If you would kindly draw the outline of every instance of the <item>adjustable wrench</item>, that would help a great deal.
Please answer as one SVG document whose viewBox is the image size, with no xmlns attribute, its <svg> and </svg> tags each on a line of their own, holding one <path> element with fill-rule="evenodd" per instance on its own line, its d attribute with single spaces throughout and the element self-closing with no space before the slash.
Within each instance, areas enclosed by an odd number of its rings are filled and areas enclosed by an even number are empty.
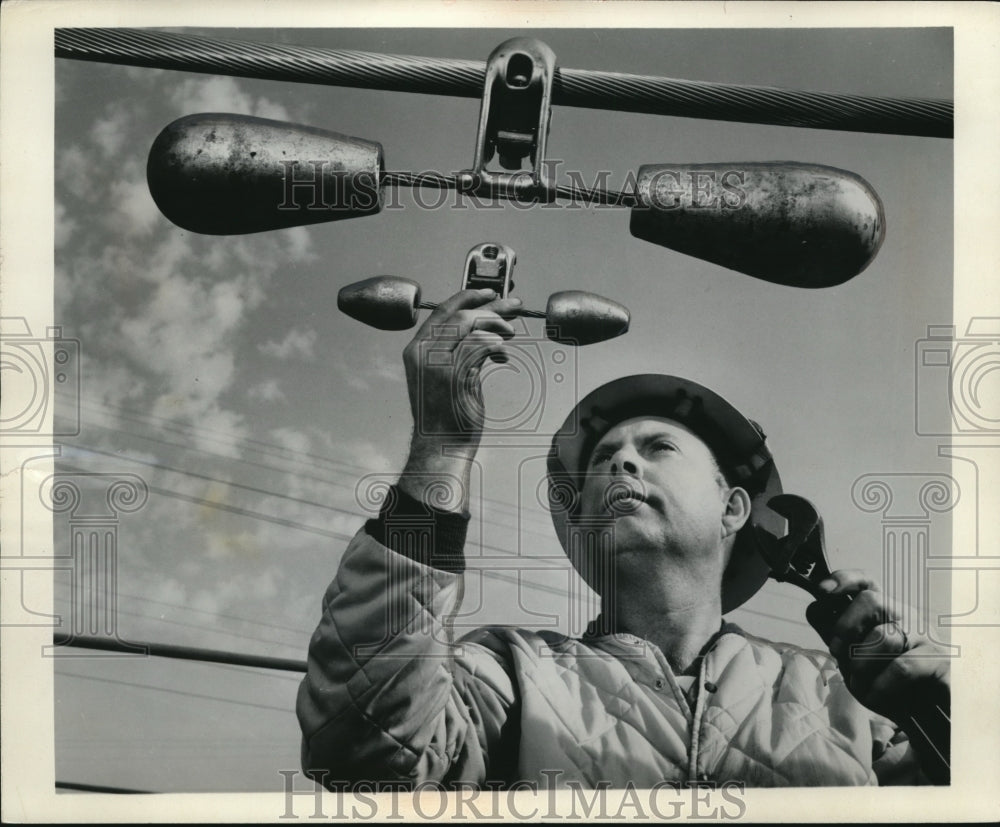
<svg viewBox="0 0 1000 827">
<path fill-rule="evenodd" d="M 800 496 L 791 494 L 780 494 L 770 499 L 767 506 L 788 521 L 787 535 L 779 538 L 759 526 L 755 526 L 759 549 L 771 570 L 770 576 L 780 582 L 790 582 L 804 589 L 817 598 L 826 596 L 817 586 L 821 581 L 830 576 L 831 571 L 826 557 L 823 522 L 818 510 L 810 501 Z"/>
<path fill-rule="evenodd" d="M 817 585 L 831 573 L 826 557 L 823 522 L 819 512 L 810 501 L 797 495 L 782 494 L 769 499 L 768 506 L 788 521 L 788 532 L 780 538 L 755 525 L 759 551 L 771 570 L 770 576 L 777 581 L 794 583 L 818 599 L 826 596 Z M 904 728 L 913 737 L 912 725 L 933 750 L 938 761 L 928 754 L 926 771 L 939 783 L 948 783 L 950 779 L 949 751 L 950 747 L 950 694 L 932 702 L 921 716 L 907 715 Z M 852 595 L 843 594 L 832 599 L 827 596 L 826 610 L 831 619 L 838 617 L 852 601 Z M 853 675 L 843 655 L 836 659 L 853 693 Z M 905 631 L 896 624 L 903 633 L 903 652 L 908 646 Z M 850 647 L 855 653 L 864 648 L 866 643 Z"/>
</svg>

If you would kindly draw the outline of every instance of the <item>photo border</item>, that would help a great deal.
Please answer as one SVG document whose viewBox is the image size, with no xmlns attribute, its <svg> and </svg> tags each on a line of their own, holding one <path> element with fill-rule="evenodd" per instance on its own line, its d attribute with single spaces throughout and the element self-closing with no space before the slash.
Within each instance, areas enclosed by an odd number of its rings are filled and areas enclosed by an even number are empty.
<svg viewBox="0 0 1000 827">
<path fill-rule="evenodd" d="M 51 2 L 35 0 L 2 5 L 0 96 L 2 115 L 0 189 L 2 193 L 3 315 L 25 317 L 34 332 L 53 326 L 53 172 L 54 84 L 53 29 L 68 26 L 200 26 L 291 27 L 307 19 L 309 28 L 367 26 L 566 28 L 586 26 L 708 28 L 954 26 L 955 55 L 955 237 L 953 322 L 960 331 L 984 307 L 1000 307 L 1000 282 L 993 269 L 1000 258 L 1000 178 L 996 137 L 1000 132 L 1000 59 L 995 48 L 1000 8 L 989 3 L 847 3 L 831 4 L 769 3 L 375 3 L 359 4 L 273 3 Z M 2 678 L 3 818 L 8 821 L 281 821 L 285 800 L 277 774 L 274 794 L 160 794 L 156 797 L 56 794 L 53 785 L 52 660 L 39 656 L 52 629 L 2 626 Z M 877 820 L 954 821 L 996 818 L 999 794 L 989 780 L 1000 777 L 1000 752 L 996 748 L 1000 719 L 990 691 L 980 695 L 979 688 L 1000 686 L 1000 665 L 996 657 L 1000 629 L 954 627 L 951 634 L 964 653 L 954 672 L 954 708 L 976 709 L 976 717 L 956 715 L 953 722 L 953 779 L 950 788 L 851 789 L 849 805 L 854 813 Z M 39 507 L 18 515 L 15 500 L 25 475 L 52 474 L 52 443 L 42 439 L 2 445 L 3 495 L 0 499 L 5 555 L 14 532 L 51 547 L 51 513 Z M 827 821 L 846 806 L 844 789 L 746 790 L 747 820 Z M 2 567 L 4 615 L 21 584 L 14 570 Z M 954 520 L 952 549 L 976 547 L 969 527 Z M 32 583 L 32 605 L 52 606 L 52 584 Z M 951 605 L 967 605 L 976 597 L 955 581 Z M 544 804 L 525 793 L 521 813 Z M 997 501 L 996 492 L 981 492 L 982 502 Z M 981 485 L 991 484 L 995 474 L 980 474 Z"/>
</svg>

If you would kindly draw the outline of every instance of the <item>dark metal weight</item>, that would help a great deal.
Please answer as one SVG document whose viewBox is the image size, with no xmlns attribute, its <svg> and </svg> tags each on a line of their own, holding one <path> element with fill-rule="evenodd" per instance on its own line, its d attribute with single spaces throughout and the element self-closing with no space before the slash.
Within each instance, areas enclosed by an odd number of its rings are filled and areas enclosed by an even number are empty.
<svg viewBox="0 0 1000 827">
<path fill-rule="evenodd" d="M 639 203 L 632 211 L 629 230 L 634 236 L 772 283 L 809 288 L 827 287 L 843 283 L 861 272 L 874 258 L 885 236 L 884 206 L 871 186 L 856 174 L 832 167 L 791 162 L 724 163 L 643 165 L 639 169 L 636 192 Z"/>
<path fill-rule="evenodd" d="M 382 206 L 383 151 L 380 144 L 308 126 L 232 114 L 205 113 L 183 117 L 166 126 L 153 143 L 147 163 L 147 180 L 152 197 L 164 215 L 177 225 L 193 232 L 219 235 L 242 234 L 378 214 Z"/>
</svg>

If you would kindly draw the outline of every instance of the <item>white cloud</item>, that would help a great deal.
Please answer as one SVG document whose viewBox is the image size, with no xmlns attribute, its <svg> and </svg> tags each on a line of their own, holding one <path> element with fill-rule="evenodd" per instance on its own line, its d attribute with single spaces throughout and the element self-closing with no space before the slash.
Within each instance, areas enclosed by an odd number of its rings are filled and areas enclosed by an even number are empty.
<svg viewBox="0 0 1000 827">
<path fill-rule="evenodd" d="M 69 193 L 78 198 L 84 198 L 90 189 L 92 164 L 83 148 L 74 144 L 57 153 L 55 161 L 57 186 L 65 188 Z"/>
<path fill-rule="evenodd" d="M 402 467 L 402 458 L 391 459 L 384 451 L 384 446 L 363 440 L 347 443 L 338 440 L 327 431 L 318 435 L 322 444 L 323 453 L 339 463 L 343 463 L 355 470 L 344 471 L 354 482 L 367 473 L 398 472 Z"/>
<path fill-rule="evenodd" d="M 57 249 L 64 246 L 71 238 L 78 225 L 78 222 L 70 218 L 65 207 L 61 201 L 57 200 L 54 203 L 54 234 L 55 246 Z"/>
<path fill-rule="evenodd" d="M 143 278 L 155 284 L 160 282 L 179 270 L 193 256 L 190 239 L 185 234 L 178 232 L 169 232 L 164 238 L 151 252 L 149 256 L 143 260 L 145 265 L 134 273 L 134 277 Z"/>
<path fill-rule="evenodd" d="M 325 522 L 324 528 L 328 531 L 339 533 L 351 537 L 359 531 L 368 517 L 368 513 L 362 513 L 359 508 L 359 513 L 355 516 L 350 515 L 336 514 L 329 517 Z"/>
<path fill-rule="evenodd" d="M 268 402 L 278 402 L 286 400 L 286 396 L 280 388 L 276 379 L 268 379 L 261 383 L 250 388 L 247 392 L 248 398 Z"/>
<path fill-rule="evenodd" d="M 401 383 L 405 382 L 405 374 L 401 358 L 397 357 L 392 359 L 388 358 L 382 354 L 376 354 L 371 366 L 371 370 L 372 374 L 387 381 Z"/>
<path fill-rule="evenodd" d="M 251 115 L 278 120 L 289 120 L 288 110 L 282 105 L 266 98 L 255 98 L 248 93 L 235 78 L 223 76 L 214 76 L 207 78 L 194 78 L 185 80 L 175 86 L 170 96 L 172 102 L 182 114 L 190 114 L 200 112 L 226 112 Z"/>
<path fill-rule="evenodd" d="M 111 105 L 106 111 L 106 115 L 94 123 L 90 132 L 91 139 L 100 150 L 105 159 L 110 159 L 119 154 L 125 142 L 127 130 L 130 124 L 131 114 L 128 109 L 118 105 Z"/>
<path fill-rule="evenodd" d="M 405 374 L 401 358 L 397 357 L 390 358 L 381 353 L 375 352 L 373 356 L 368 356 L 372 349 L 361 351 L 363 361 L 351 360 L 339 354 L 332 362 L 330 367 L 338 372 L 343 382 L 350 388 L 364 392 L 372 391 L 372 380 L 377 379 L 398 384 L 405 384 Z"/>
<path fill-rule="evenodd" d="M 119 180 L 111 184 L 108 195 L 108 219 L 112 226 L 128 235 L 148 235 L 160 218 L 161 214 L 150 194 L 145 178 L 141 180 Z"/>
<path fill-rule="evenodd" d="M 214 320 L 225 328 L 230 329 L 236 327 L 241 321 L 246 300 L 246 296 L 243 285 L 237 281 L 229 281 L 215 284 L 211 289 L 209 296 L 210 300 L 210 307 Z"/>
<path fill-rule="evenodd" d="M 263 360 L 250 342 L 265 342 L 260 351 L 278 359 L 315 360 L 318 332 L 307 328 L 264 327 L 263 335 L 247 329 L 270 291 L 273 273 L 315 260 L 314 231 L 304 227 L 255 236 L 209 237 L 182 231 L 161 217 L 144 182 L 145 153 L 156 129 L 173 115 L 161 107 L 175 107 L 182 114 L 198 111 L 234 111 L 285 120 L 288 111 L 282 105 L 248 94 L 236 80 L 227 78 L 177 79 L 167 72 L 149 89 L 164 90 L 159 100 L 135 98 L 135 106 L 102 109 L 57 133 L 56 175 L 57 317 L 81 341 L 86 431 L 79 444 L 184 469 L 180 474 L 138 465 L 135 471 L 167 494 L 152 493 L 141 514 L 123 523 L 122 545 L 141 572 L 168 573 L 160 587 L 131 591 L 170 603 L 248 616 L 246 595 L 276 596 L 287 574 L 283 568 L 267 573 L 264 564 L 269 553 L 314 549 L 319 537 L 294 525 L 354 533 L 363 517 L 344 520 L 334 512 L 287 498 L 333 502 L 344 491 L 323 481 L 344 478 L 297 457 L 263 459 L 273 469 L 217 459 L 217 455 L 237 460 L 252 447 L 248 399 L 275 402 L 286 399 L 279 383 L 292 380 L 251 374 Z M 320 442 L 317 432 L 279 428 L 263 437 L 301 455 Z M 223 477 L 283 494 L 285 498 L 256 494 L 224 484 L 206 488 L 185 472 Z M 227 512 L 228 504 L 292 522 L 292 527 Z M 182 643 L 186 636 L 203 643 L 204 632 L 170 629 Z M 124 420 L 120 408 L 132 409 L 142 421 Z M 176 448 L 143 441 L 146 437 L 179 444 Z M 194 504 L 182 497 L 204 498 L 210 505 Z M 122 460 L 108 458 L 104 463 L 122 468 Z"/>
<path fill-rule="evenodd" d="M 157 602 L 152 606 L 162 609 L 155 604 L 162 603 L 169 604 L 173 606 L 185 606 L 187 602 L 187 590 L 181 582 L 171 576 L 163 579 L 158 579 L 155 585 L 143 585 L 143 590 L 152 600 Z"/>
<path fill-rule="evenodd" d="M 187 603 L 195 612 L 202 613 L 215 614 L 220 611 L 220 602 L 215 594 L 206 590 L 201 590 L 194 595 Z"/>
<path fill-rule="evenodd" d="M 92 369 L 89 362 L 85 361 L 85 371 L 83 375 L 83 391 L 87 403 L 96 402 L 102 405 L 117 407 L 128 407 L 130 401 L 140 399 L 146 391 L 146 382 L 141 380 L 134 372 L 122 365 L 101 365 L 99 369 Z M 115 416 L 111 414 L 98 416 L 95 412 L 87 410 L 88 419 L 99 419 Z M 113 418 L 109 426 L 114 427 L 115 423 Z M 87 347 L 84 341 L 81 346 Z M 86 352 L 83 357 L 86 361 Z"/>
<path fill-rule="evenodd" d="M 204 535 L 204 551 L 208 558 L 218 560 L 227 560 L 243 558 L 257 559 L 262 551 L 259 538 L 254 532 L 245 529 L 237 532 L 230 530 L 209 530 Z M 225 603 L 225 595 L 220 593 L 225 590 L 225 582 L 214 588 L 215 593 L 212 598 L 217 601 L 217 605 Z"/>
<path fill-rule="evenodd" d="M 157 400 L 153 407 L 154 412 L 158 415 L 187 419 L 193 423 L 193 448 L 232 458 L 238 457 L 240 443 L 247 438 L 249 431 L 241 415 L 222 408 L 217 404 L 199 405 L 198 400 L 193 400 L 178 407 L 173 407 L 174 398 L 164 396 Z"/>
<path fill-rule="evenodd" d="M 312 236 L 307 227 L 301 226 L 287 229 L 281 233 L 291 262 L 300 263 L 311 261 L 318 258 L 312 249 Z"/>
<path fill-rule="evenodd" d="M 308 435 L 295 429 L 286 427 L 271 430 L 270 435 L 278 445 L 288 450 L 301 454 L 309 454 L 311 449 L 311 443 Z"/>
<path fill-rule="evenodd" d="M 123 65 L 117 68 L 124 73 L 132 83 L 144 83 L 151 86 L 161 84 L 167 70 L 159 70 L 146 67 L 130 66 Z"/>
<path fill-rule="evenodd" d="M 356 370 L 349 368 L 345 363 L 341 362 L 336 366 L 339 368 L 344 380 L 348 387 L 362 392 L 366 392 L 370 390 L 371 386 L 362 373 Z"/>
<path fill-rule="evenodd" d="M 247 429 L 242 417 L 221 407 L 220 397 L 232 384 L 236 369 L 234 334 L 244 320 L 246 312 L 257 305 L 263 293 L 247 275 L 228 281 L 204 284 L 178 271 L 162 277 L 146 301 L 142 302 L 133 314 L 121 320 L 118 326 L 122 349 L 134 365 L 160 379 L 157 384 L 164 388 L 151 405 L 152 414 L 170 419 L 190 421 L 195 427 L 195 445 L 235 457 L 237 443 L 247 435 Z M 175 257 L 178 251 L 167 248 Z"/>
<path fill-rule="evenodd" d="M 346 461 L 365 469 L 369 469 L 372 473 L 399 470 L 396 465 L 383 451 L 379 446 L 367 441 L 363 441 L 352 444 L 348 450 L 348 457 Z"/>
<path fill-rule="evenodd" d="M 292 328 L 281 342 L 269 341 L 258 346 L 260 351 L 265 354 L 281 360 L 285 360 L 295 356 L 311 361 L 314 357 L 314 348 L 317 337 L 316 331 L 312 329 L 301 330 Z"/>
<path fill-rule="evenodd" d="M 256 101 L 252 112 L 258 117 L 286 121 L 290 119 L 288 111 L 283 105 L 265 98 L 261 98 Z"/>
<path fill-rule="evenodd" d="M 161 275 L 152 292 L 136 313 L 121 322 L 120 327 L 130 356 L 149 369 L 173 378 L 176 387 L 192 393 L 195 398 L 213 399 L 229 386 L 234 368 L 234 354 L 230 336 L 244 320 L 245 313 L 259 304 L 263 294 L 250 275 L 242 275 L 228 281 L 206 283 L 177 271 Z"/>
</svg>

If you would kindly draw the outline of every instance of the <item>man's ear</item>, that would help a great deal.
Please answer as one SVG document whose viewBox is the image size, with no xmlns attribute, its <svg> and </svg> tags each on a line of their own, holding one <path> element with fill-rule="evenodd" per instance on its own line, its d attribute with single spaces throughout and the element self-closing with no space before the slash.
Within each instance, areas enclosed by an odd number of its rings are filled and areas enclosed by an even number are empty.
<svg viewBox="0 0 1000 827">
<path fill-rule="evenodd" d="M 746 490 L 738 486 L 729 489 L 722 520 L 723 528 L 723 538 L 735 535 L 749 520 L 751 509 L 751 499 Z"/>
</svg>

